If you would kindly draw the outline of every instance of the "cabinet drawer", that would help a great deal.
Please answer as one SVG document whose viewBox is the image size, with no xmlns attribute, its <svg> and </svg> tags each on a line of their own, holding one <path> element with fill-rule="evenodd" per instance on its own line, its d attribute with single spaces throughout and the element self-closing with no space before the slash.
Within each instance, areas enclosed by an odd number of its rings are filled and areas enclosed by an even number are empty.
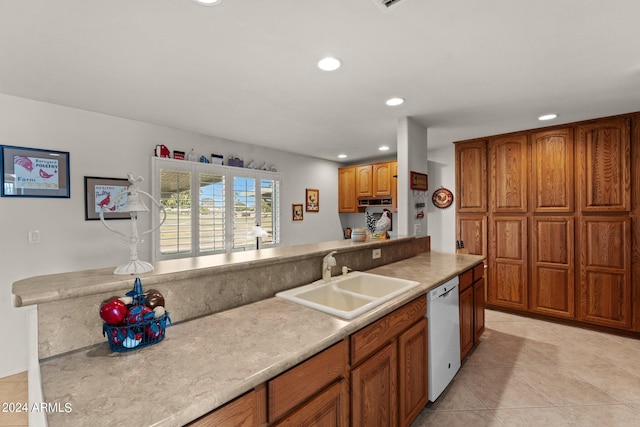
<svg viewBox="0 0 640 427">
<path fill-rule="evenodd" d="M 474 269 L 470 269 L 466 271 L 459 275 L 459 292 L 463 292 L 466 289 L 472 285 L 473 281 Z"/>
<path fill-rule="evenodd" d="M 485 271 L 484 263 L 481 263 L 473 268 L 473 282 L 477 281 L 484 276 L 484 269 Z"/>
<path fill-rule="evenodd" d="M 402 332 L 424 317 L 426 313 L 426 295 L 422 295 L 412 301 L 365 328 L 351 335 L 351 361 L 353 367 L 374 352 L 396 337 Z"/>
<path fill-rule="evenodd" d="M 323 388 L 338 378 L 346 375 L 347 369 L 347 357 L 348 351 L 346 339 L 296 366 L 268 382 L 268 406 L 269 422 L 273 422 L 304 401 L 311 397 Z"/>
<path fill-rule="evenodd" d="M 262 385 L 202 417 L 188 424 L 187 427 L 208 427 L 227 426 L 232 425 L 238 427 L 253 427 L 261 425 L 266 425 L 266 390 L 263 383 Z"/>
</svg>

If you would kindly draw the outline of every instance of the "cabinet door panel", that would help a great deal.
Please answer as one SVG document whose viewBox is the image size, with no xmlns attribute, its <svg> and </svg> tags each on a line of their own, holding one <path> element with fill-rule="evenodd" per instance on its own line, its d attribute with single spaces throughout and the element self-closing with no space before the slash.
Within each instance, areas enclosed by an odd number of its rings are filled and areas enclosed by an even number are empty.
<svg viewBox="0 0 640 427">
<path fill-rule="evenodd" d="M 581 208 L 583 212 L 605 212 L 616 211 L 621 212 L 630 210 L 630 119 L 621 119 L 594 123 L 579 127 L 580 172 L 581 200 Z"/>
<path fill-rule="evenodd" d="M 393 212 L 397 212 L 397 205 L 398 201 L 397 190 L 397 182 L 398 182 L 397 178 L 398 172 L 397 161 L 392 161 L 394 162 L 390 162 L 391 170 L 391 193 L 393 208 Z"/>
<path fill-rule="evenodd" d="M 260 425 L 266 425 L 267 420 L 266 407 L 266 388 L 261 386 L 232 401 L 204 416 L 188 424 L 187 427 L 222 427 L 226 426 L 245 427 L 254 427 Z"/>
<path fill-rule="evenodd" d="M 493 213 L 527 213 L 527 180 L 528 170 L 527 137 L 524 133 L 523 135 L 493 139 L 489 143 L 490 171 L 491 178 L 490 195 Z"/>
<path fill-rule="evenodd" d="M 532 221 L 531 252 L 532 264 L 531 281 L 531 309 L 536 312 L 569 318 L 573 318 L 575 313 L 575 275 L 574 252 L 574 217 L 534 217 Z"/>
<path fill-rule="evenodd" d="M 339 168 L 338 184 L 339 196 L 339 213 L 353 213 L 357 212 L 356 185 L 356 169 L 353 167 Z"/>
<path fill-rule="evenodd" d="M 416 418 L 428 401 L 428 383 L 427 318 L 423 319 L 399 337 L 399 403 L 400 425 L 407 426 Z"/>
<path fill-rule="evenodd" d="M 487 150 L 485 141 L 478 142 L 462 143 L 456 144 L 456 205 L 457 211 L 461 213 L 478 212 L 487 212 Z"/>
<path fill-rule="evenodd" d="M 365 165 L 356 167 L 356 197 L 369 197 L 373 196 L 373 184 L 372 165 Z"/>
<path fill-rule="evenodd" d="M 477 342 L 484 331 L 485 327 L 485 315 L 484 311 L 485 291 L 485 279 L 486 278 L 482 277 L 476 281 L 473 286 L 474 298 L 473 296 L 474 312 L 474 343 Z"/>
<path fill-rule="evenodd" d="M 337 427 L 342 426 L 347 427 L 349 423 L 349 396 L 348 385 L 346 379 L 332 385 L 308 402 L 301 408 L 274 425 L 281 427 L 317 426 L 324 427 Z"/>
<path fill-rule="evenodd" d="M 373 165 L 373 182 L 374 196 L 389 196 L 392 194 L 391 187 L 391 169 L 389 163 L 379 163 Z"/>
<path fill-rule="evenodd" d="M 491 246 L 489 252 L 490 270 L 489 293 L 489 302 L 493 304 L 522 309 L 528 309 L 527 254 L 527 217 L 518 217 L 511 216 L 507 217 L 493 217 L 491 232 Z"/>
<path fill-rule="evenodd" d="M 531 183 L 532 187 L 533 211 L 541 213 L 562 212 L 572 212 L 574 208 L 574 160 L 573 149 L 574 145 L 572 128 L 551 131 L 534 133 L 532 137 L 532 178 Z"/>
<path fill-rule="evenodd" d="M 487 257 L 487 244 L 486 240 L 487 234 L 487 215 L 459 214 L 457 220 L 457 231 L 456 240 L 463 241 L 466 249 L 468 249 L 469 253 Z"/>
<path fill-rule="evenodd" d="M 372 426 L 396 426 L 398 421 L 397 406 L 397 355 L 396 342 L 394 341 L 379 351 L 356 368 L 351 371 L 352 409 L 352 417 L 353 425 L 365 427 Z"/>
<path fill-rule="evenodd" d="M 581 319 L 592 322 L 615 327 L 630 327 L 631 292 L 630 271 L 630 229 L 631 221 L 629 217 L 587 217 L 582 219 L 581 264 L 581 293 L 580 297 Z"/>
<path fill-rule="evenodd" d="M 473 311 L 474 307 L 473 300 L 474 295 L 472 286 L 460 293 L 459 298 L 460 331 L 460 346 L 461 352 L 460 356 L 462 360 L 473 347 L 474 330 L 473 319 Z"/>
<path fill-rule="evenodd" d="M 343 340 L 267 382 L 269 399 L 268 410 L 268 418 L 270 422 L 276 420 L 332 382 L 346 373 L 348 361 L 348 341 Z"/>
</svg>

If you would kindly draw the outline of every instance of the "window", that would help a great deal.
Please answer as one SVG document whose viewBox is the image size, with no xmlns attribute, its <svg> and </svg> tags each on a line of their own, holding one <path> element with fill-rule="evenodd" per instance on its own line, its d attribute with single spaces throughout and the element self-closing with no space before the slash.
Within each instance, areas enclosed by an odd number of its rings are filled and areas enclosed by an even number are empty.
<svg viewBox="0 0 640 427">
<path fill-rule="evenodd" d="M 167 212 L 167 219 L 155 237 L 154 250 L 156 260 L 177 258 L 255 249 L 256 243 L 255 238 L 246 236 L 255 224 L 260 224 L 270 235 L 261 241 L 264 246 L 276 245 L 280 243 L 279 226 L 280 215 L 279 203 L 280 175 L 275 173 L 220 166 L 177 160 L 153 158 L 154 178 L 154 195 L 165 208 Z"/>
</svg>

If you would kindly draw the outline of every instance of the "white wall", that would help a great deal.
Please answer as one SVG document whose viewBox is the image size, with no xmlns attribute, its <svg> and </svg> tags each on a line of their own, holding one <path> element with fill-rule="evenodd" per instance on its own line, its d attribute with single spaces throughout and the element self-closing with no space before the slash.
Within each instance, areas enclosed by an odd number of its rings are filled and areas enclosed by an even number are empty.
<svg viewBox="0 0 640 427">
<path fill-rule="evenodd" d="M 256 159 L 275 165 L 282 174 L 281 216 L 282 244 L 287 245 L 339 239 L 343 236 L 337 208 L 337 163 L 330 162 L 160 126 L 0 94 L 0 144 L 65 151 L 69 151 L 71 199 L 33 198 L 0 198 L 0 325 L 0 339 L 3 349 L 0 353 L 0 378 L 27 369 L 27 309 L 12 308 L 11 295 L 12 283 L 23 278 L 62 272 L 115 266 L 127 260 L 128 250 L 119 237 L 108 231 L 97 221 L 84 221 L 84 176 L 125 177 L 128 171 L 146 178 L 141 188 L 150 193 L 150 158 L 156 145 L 163 144 L 170 148 L 188 152 L 193 148 L 199 154 L 234 154 L 244 157 L 245 161 Z M 294 223 L 291 219 L 291 203 L 304 203 L 306 187 L 320 189 L 320 212 L 304 214 L 304 221 Z M 36 245 L 27 244 L 28 229 L 40 229 L 41 243 Z M 150 239 L 139 248 L 140 259 L 150 259 Z M 144 217 L 140 222 L 141 229 L 147 229 L 149 221 Z M 124 222 L 115 221 L 114 227 L 125 226 Z"/>
<path fill-rule="evenodd" d="M 397 138 L 398 156 L 398 231 L 399 235 L 420 236 L 428 236 L 426 209 L 425 205 L 425 216 L 421 218 L 415 218 L 421 208 L 416 209 L 415 204 L 419 202 L 426 202 L 426 192 L 420 191 L 415 191 L 410 188 L 410 171 L 428 174 L 428 145 L 427 141 L 428 133 L 427 129 L 417 123 L 409 117 L 403 117 L 398 120 Z M 420 225 L 420 231 L 416 234 L 415 225 Z"/>
<path fill-rule="evenodd" d="M 427 206 L 427 213 L 429 228 L 429 233 L 431 237 L 431 250 L 440 252 L 455 253 L 455 197 L 458 197 L 455 193 L 455 151 L 452 143 L 451 146 L 435 150 L 428 151 L 429 189 L 426 202 Z M 449 189 L 454 195 L 454 203 L 449 207 L 445 209 L 439 209 L 435 207 L 431 201 L 431 197 L 434 191 L 441 187 Z"/>
</svg>

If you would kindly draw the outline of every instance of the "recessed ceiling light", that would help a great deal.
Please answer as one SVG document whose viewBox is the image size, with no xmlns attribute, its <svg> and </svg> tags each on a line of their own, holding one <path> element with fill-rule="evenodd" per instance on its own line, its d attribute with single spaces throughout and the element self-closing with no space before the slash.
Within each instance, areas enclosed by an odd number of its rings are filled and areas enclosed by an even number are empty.
<svg viewBox="0 0 640 427">
<path fill-rule="evenodd" d="M 542 121 L 551 120 L 557 118 L 557 114 L 545 114 L 547 115 L 543 115 L 539 117 L 538 116 L 538 120 Z"/>
<path fill-rule="evenodd" d="M 341 67 L 341 62 L 339 59 L 332 57 L 325 57 L 318 62 L 318 66 L 321 70 L 326 71 L 334 71 Z"/>
<path fill-rule="evenodd" d="M 386 101 L 386 105 L 391 106 L 398 106 L 404 103 L 404 98 L 394 97 L 392 98 L 391 98 Z"/>
<path fill-rule="evenodd" d="M 345 154 L 340 154 L 336 157 L 343 159 L 349 157 Z"/>
<path fill-rule="evenodd" d="M 219 4 L 223 0 L 193 0 L 194 2 L 204 6 L 211 6 Z"/>
<path fill-rule="evenodd" d="M 388 146 L 384 145 L 379 147 L 379 151 L 387 151 L 391 148 Z"/>
</svg>

